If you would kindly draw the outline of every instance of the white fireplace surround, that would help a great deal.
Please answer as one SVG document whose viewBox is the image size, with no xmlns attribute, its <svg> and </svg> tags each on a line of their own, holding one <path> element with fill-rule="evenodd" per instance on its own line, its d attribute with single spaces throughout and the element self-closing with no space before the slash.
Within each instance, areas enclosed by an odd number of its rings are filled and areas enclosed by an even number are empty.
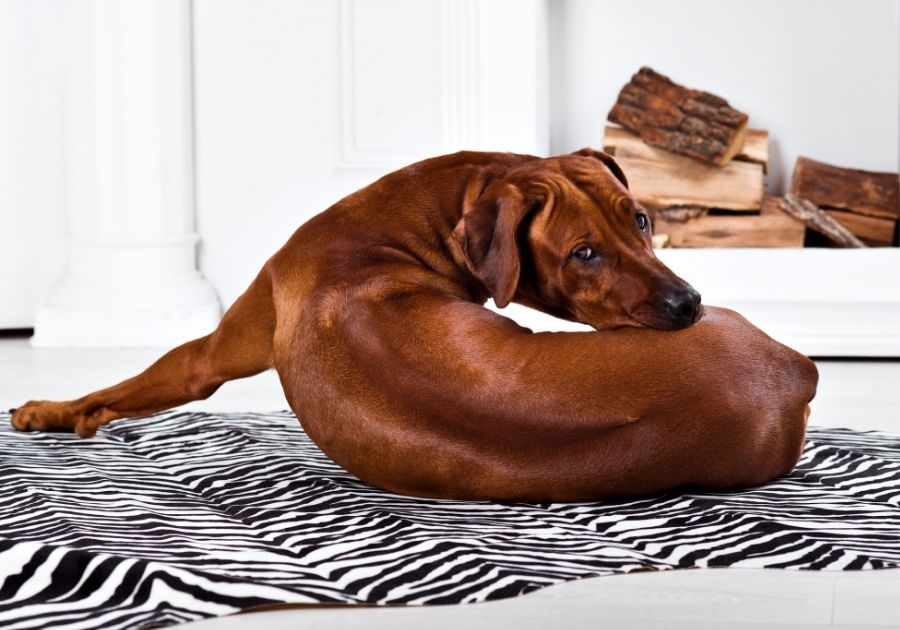
<svg viewBox="0 0 900 630">
<path fill-rule="evenodd" d="M 895 248 L 878 248 L 855 250 L 812 249 L 808 250 L 756 248 L 752 249 L 666 249 L 657 251 L 659 258 L 701 292 L 704 304 L 723 306 L 736 310 L 776 339 L 813 357 L 900 357 L 900 258 Z M 501 312 L 536 330 L 588 330 L 581 325 L 562 323 L 522 307 L 513 307 Z"/>
<path fill-rule="evenodd" d="M 66 3 L 66 29 L 70 34 L 65 71 L 68 88 L 65 109 L 68 243 L 65 272 L 37 315 L 33 344 L 38 347 L 120 346 L 168 346 L 210 332 L 222 313 L 215 291 L 198 271 L 195 248 L 205 233 L 196 229 L 194 79 L 192 75 L 192 3 L 188 0 L 133 0 L 123 3 L 85 0 Z M 549 150 L 547 3 L 541 0 L 339 0 L 334 3 L 338 122 L 335 129 L 329 181 L 348 192 L 392 168 L 422 156 L 462 148 L 507 149 L 544 154 Z M 658 256 L 700 290 L 706 302 L 736 308 L 774 337 L 815 356 L 900 357 L 900 248 L 853 251 L 829 250 L 664 250 Z M 389 42 L 405 36 L 391 20 L 391 16 L 415 12 L 423 28 L 431 28 L 440 45 L 417 61 L 421 80 L 433 82 L 433 100 L 393 106 L 410 108 L 387 112 L 364 101 L 375 83 L 394 80 L 371 55 L 373 41 L 393 55 Z M 565 328 L 524 310 L 506 311 L 536 328 Z M 358 21 L 381 14 L 379 23 Z M 417 133 L 402 133 L 406 125 Z"/>
</svg>

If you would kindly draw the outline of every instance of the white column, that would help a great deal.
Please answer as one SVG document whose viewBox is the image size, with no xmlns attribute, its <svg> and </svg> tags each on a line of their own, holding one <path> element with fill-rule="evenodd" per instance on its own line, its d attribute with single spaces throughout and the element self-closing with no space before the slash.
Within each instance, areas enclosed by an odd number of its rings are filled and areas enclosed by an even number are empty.
<svg viewBox="0 0 900 630">
<path fill-rule="evenodd" d="M 68 247 L 66 272 L 37 316 L 32 344 L 37 347 L 133 346 L 168 346 L 211 332 L 222 314 L 215 292 L 197 271 L 193 179 L 191 48 L 191 1 L 183 0 L 70 0 L 66 5 L 66 24 L 69 34 L 66 76 L 66 141 Z"/>
</svg>

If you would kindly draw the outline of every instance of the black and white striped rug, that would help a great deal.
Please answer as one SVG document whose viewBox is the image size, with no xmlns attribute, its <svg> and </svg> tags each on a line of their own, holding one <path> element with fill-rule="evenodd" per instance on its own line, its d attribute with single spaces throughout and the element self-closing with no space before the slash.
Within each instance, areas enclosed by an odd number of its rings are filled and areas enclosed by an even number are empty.
<svg viewBox="0 0 900 630">
<path fill-rule="evenodd" d="M 838 429 L 810 429 L 808 446 L 795 472 L 766 486 L 735 493 L 672 492 L 645 499 L 582 504 L 503 504 L 412 499 L 373 489 L 338 468 L 315 447 L 289 412 L 265 414 L 168 413 L 111 424 L 92 441 L 61 433 L 18 433 L 9 428 L 7 414 L 0 417 L 0 626 L 11 628 L 143 628 L 221 615 L 264 604 L 323 602 L 413 604 L 472 602 L 513 596 L 567 580 L 646 569 L 732 566 L 827 570 L 868 569 L 900 566 L 900 436 Z"/>
</svg>

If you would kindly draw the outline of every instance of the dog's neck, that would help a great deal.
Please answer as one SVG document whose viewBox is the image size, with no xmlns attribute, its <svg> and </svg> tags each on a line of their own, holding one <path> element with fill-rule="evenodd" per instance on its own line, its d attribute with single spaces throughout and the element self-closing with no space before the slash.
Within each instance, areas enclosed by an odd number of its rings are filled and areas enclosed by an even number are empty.
<svg viewBox="0 0 900 630">
<path fill-rule="evenodd" d="M 365 252 L 369 262 L 361 267 L 368 276 L 397 277 L 393 271 L 398 263 L 406 267 L 405 282 L 481 304 L 485 303 L 490 296 L 489 292 L 468 266 L 465 255 L 453 232 L 466 212 L 470 211 L 486 188 L 492 183 L 500 179 L 512 168 L 534 158 L 530 156 L 507 154 L 499 161 L 496 154 L 463 152 L 421 162 L 387 175 L 370 186 L 368 200 L 377 199 L 378 208 L 356 206 L 354 195 L 342 200 L 335 209 L 342 213 L 347 212 L 348 223 L 359 229 L 356 253 Z M 384 221 L 379 215 L 392 212 L 397 198 L 408 198 L 413 194 L 420 198 L 411 206 L 417 211 L 406 214 L 403 221 Z M 352 253 L 341 251 L 334 253 L 338 259 Z"/>
</svg>

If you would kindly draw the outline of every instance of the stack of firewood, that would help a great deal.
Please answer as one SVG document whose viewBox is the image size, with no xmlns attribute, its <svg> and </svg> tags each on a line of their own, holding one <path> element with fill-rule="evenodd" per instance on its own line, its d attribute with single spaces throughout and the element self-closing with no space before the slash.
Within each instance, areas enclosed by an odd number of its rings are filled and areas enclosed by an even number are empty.
<svg viewBox="0 0 900 630">
<path fill-rule="evenodd" d="M 790 193 L 783 198 L 767 197 L 764 176 L 768 168 L 769 142 L 767 131 L 749 129 L 747 115 L 731 107 L 726 100 L 707 92 L 686 88 L 648 68 L 642 68 L 623 89 L 607 118 L 618 126 L 606 126 L 603 150 L 613 155 L 627 176 L 632 193 L 651 212 L 656 246 L 693 247 L 802 247 L 808 239 L 807 228 L 824 235 L 827 240 L 842 246 L 887 245 L 897 244 L 897 223 L 900 216 L 897 175 L 837 168 L 800 157 L 797 163 Z"/>
</svg>

